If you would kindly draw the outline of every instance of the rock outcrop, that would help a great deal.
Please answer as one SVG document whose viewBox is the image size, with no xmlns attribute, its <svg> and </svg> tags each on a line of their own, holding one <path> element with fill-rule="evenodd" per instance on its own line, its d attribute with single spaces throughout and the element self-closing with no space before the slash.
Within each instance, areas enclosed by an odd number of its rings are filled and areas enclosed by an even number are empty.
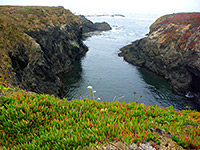
<svg viewBox="0 0 200 150">
<path fill-rule="evenodd" d="M 162 76 L 168 80 L 171 84 L 174 90 L 179 93 L 185 95 L 189 91 L 196 93 L 200 93 L 200 13 L 179 13 L 177 14 L 165 15 L 156 20 L 150 27 L 150 31 L 147 37 L 141 39 L 136 41 L 129 45 L 122 48 L 119 56 L 123 56 L 125 60 L 133 64 L 148 68 L 150 70 Z"/>
<path fill-rule="evenodd" d="M 85 33 L 97 31 L 107 31 L 112 29 L 110 25 L 108 23 L 104 22 L 98 22 L 94 23 L 86 18 L 85 16 L 81 15 L 77 16 L 79 17 L 82 23 L 82 27 L 83 33 Z"/>
<path fill-rule="evenodd" d="M 86 54 L 87 48 L 81 40 L 82 38 L 82 26 L 79 18 L 67 10 L 62 7 L 15 7 L 5 6 L 0 8 L 0 48 L 1 56 L 0 76 L 13 84 L 18 85 L 27 90 L 39 93 L 53 94 L 57 96 L 61 95 L 62 83 L 59 77 L 60 73 L 68 72 L 72 69 L 74 61 Z"/>
</svg>

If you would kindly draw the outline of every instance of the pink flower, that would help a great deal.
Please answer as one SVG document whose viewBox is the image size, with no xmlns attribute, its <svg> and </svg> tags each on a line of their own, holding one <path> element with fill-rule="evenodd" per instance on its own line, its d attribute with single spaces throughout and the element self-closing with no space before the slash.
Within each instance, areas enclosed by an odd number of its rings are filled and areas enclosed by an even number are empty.
<svg viewBox="0 0 200 150">
<path fill-rule="evenodd" d="M 107 131 L 107 136 L 108 138 L 109 134 Z"/>
<path fill-rule="evenodd" d="M 122 136 L 124 136 L 124 132 L 123 134 L 124 131 L 122 129 Z"/>
<path fill-rule="evenodd" d="M 119 139 L 115 137 L 114 139 L 118 141 L 119 141 Z"/>
<path fill-rule="evenodd" d="M 117 124 L 114 124 L 114 128 L 117 129 Z"/>
</svg>

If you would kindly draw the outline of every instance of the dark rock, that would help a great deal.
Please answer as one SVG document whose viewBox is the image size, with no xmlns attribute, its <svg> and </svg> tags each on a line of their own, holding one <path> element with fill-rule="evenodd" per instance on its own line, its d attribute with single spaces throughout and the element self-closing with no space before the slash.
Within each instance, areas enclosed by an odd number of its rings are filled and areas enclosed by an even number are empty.
<svg viewBox="0 0 200 150">
<path fill-rule="evenodd" d="M 125 17 L 125 15 L 119 14 L 115 14 L 110 16 L 114 17 Z"/>
<path fill-rule="evenodd" d="M 39 93 L 53 94 L 60 97 L 63 85 L 58 75 L 65 72 L 69 72 L 72 68 L 74 62 L 86 53 L 87 48 L 81 40 L 82 36 L 81 28 L 79 24 L 70 24 L 64 25 L 64 24 L 58 27 L 49 26 L 41 29 L 37 31 L 31 31 L 26 33 L 32 41 L 33 48 L 34 47 L 32 51 L 29 51 L 22 46 L 19 46 L 9 52 L 9 55 L 11 59 L 13 68 L 15 69 L 16 77 L 17 82 L 25 89 L 31 91 Z"/>
<path fill-rule="evenodd" d="M 160 135 L 172 138 L 172 134 L 169 132 L 165 132 L 163 129 L 159 128 L 155 128 L 157 129 L 150 128 L 149 130 L 153 133 L 154 132 L 158 133 Z"/>
<path fill-rule="evenodd" d="M 148 129 L 152 132 L 154 132 L 154 129 L 152 128 Z"/>
<path fill-rule="evenodd" d="M 200 92 L 200 57 L 200 32 L 196 32 L 200 29 L 200 13 L 182 13 L 178 14 L 175 14 L 163 16 L 158 19 L 152 24 L 150 28 L 150 32 L 147 37 L 141 39 L 136 41 L 129 45 L 121 48 L 121 52 L 118 56 L 123 56 L 125 60 L 135 65 L 145 67 L 169 80 L 173 88 L 177 93 L 181 94 L 186 95 L 188 91 L 194 91 L 198 93 Z"/>
<path fill-rule="evenodd" d="M 89 20 L 82 15 L 80 15 L 78 16 L 82 23 L 82 29 L 83 33 L 92 32 L 96 30 L 96 29 L 92 21 Z"/>
<path fill-rule="evenodd" d="M 97 31 L 105 31 L 110 30 L 112 29 L 108 23 L 104 22 L 98 23 L 94 23 L 86 18 L 85 16 L 81 15 L 78 16 L 82 23 L 82 29 L 83 33 L 85 33 Z"/>
<path fill-rule="evenodd" d="M 112 29 L 109 24 L 105 22 L 100 22 L 102 23 L 96 23 L 94 24 L 96 31 L 107 31 Z"/>
<path fill-rule="evenodd" d="M 80 19 L 69 11 L 61 7 L 26 6 L 11 6 L 7 7 L 1 6 L 0 33 L 0 77 L 7 81 L 13 85 L 17 85 L 26 90 L 38 93 L 53 94 L 59 97 L 63 88 L 63 84 L 61 80 L 61 73 L 67 73 L 72 70 L 75 61 L 83 56 L 88 49 L 82 42 L 82 25 Z M 12 14 L 11 20 L 7 20 L 7 15 Z"/>
</svg>

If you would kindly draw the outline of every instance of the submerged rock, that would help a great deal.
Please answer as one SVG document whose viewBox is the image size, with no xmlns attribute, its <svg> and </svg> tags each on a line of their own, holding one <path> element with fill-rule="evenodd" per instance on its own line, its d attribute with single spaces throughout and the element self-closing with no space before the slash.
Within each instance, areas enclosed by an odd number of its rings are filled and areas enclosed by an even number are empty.
<svg viewBox="0 0 200 150">
<path fill-rule="evenodd" d="M 189 91 L 196 92 L 200 92 L 200 33 L 200 13 L 179 13 L 177 14 L 166 15 L 157 19 L 150 27 L 150 31 L 147 37 L 141 39 L 136 41 L 129 45 L 121 48 L 121 52 L 118 56 L 123 56 L 125 60 L 135 65 L 141 66 L 147 68 L 152 71 L 162 76 L 168 80 L 172 86 L 174 90 L 180 94 L 186 95 Z"/>
</svg>

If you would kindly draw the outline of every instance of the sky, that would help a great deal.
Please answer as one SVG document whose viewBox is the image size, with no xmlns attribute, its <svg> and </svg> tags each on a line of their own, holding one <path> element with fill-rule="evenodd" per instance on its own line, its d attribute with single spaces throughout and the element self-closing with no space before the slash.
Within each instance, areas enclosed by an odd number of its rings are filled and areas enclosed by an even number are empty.
<svg viewBox="0 0 200 150">
<path fill-rule="evenodd" d="M 128 12 L 149 13 L 167 13 L 188 12 L 200 12 L 200 0 L 0 0 L 0 5 L 24 5 L 55 6 L 63 6 L 67 9 L 69 9 L 73 12 L 78 12 L 82 13 L 89 12 L 111 12 L 115 13 Z"/>
</svg>

